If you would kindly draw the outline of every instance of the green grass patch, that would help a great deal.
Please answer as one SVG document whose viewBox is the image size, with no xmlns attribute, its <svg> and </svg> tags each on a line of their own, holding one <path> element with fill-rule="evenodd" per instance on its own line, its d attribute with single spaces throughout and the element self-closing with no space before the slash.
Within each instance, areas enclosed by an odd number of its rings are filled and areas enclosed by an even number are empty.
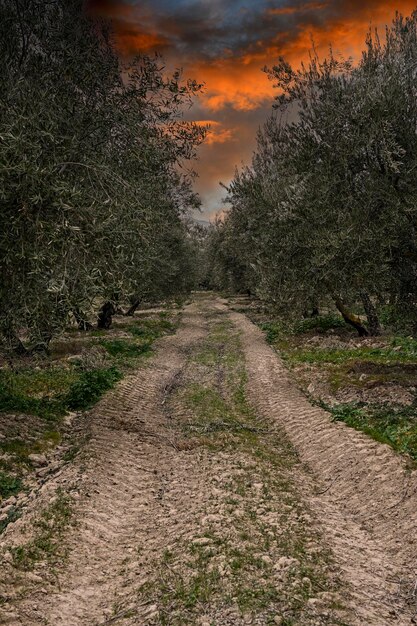
<svg viewBox="0 0 417 626">
<path fill-rule="evenodd" d="M 74 383 L 66 396 L 64 401 L 67 408 L 71 410 L 84 410 L 92 407 L 106 391 L 114 387 L 117 382 L 123 377 L 119 370 L 114 367 L 106 369 L 101 369 L 83 372 L 80 375 L 78 381 Z"/>
<path fill-rule="evenodd" d="M 78 375 L 74 370 L 58 367 L 42 370 L 31 369 L 15 370 L 0 370 L 0 412 L 12 412 L 25 413 L 41 417 L 48 420 L 63 416 L 66 410 L 63 399 L 77 379 Z"/>
<path fill-rule="evenodd" d="M 71 498 L 61 491 L 58 491 L 55 501 L 44 511 L 34 525 L 36 531 L 33 539 L 27 543 L 11 549 L 14 563 L 17 568 L 25 571 L 33 569 L 38 562 L 42 561 L 46 561 L 51 564 L 62 561 L 66 554 L 66 550 L 62 540 L 62 536 L 72 519 Z"/>
<path fill-rule="evenodd" d="M 305 349 L 296 347 L 292 349 L 284 351 L 282 355 L 284 359 L 292 363 L 309 363 L 313 364 L 322 363 L 340 364 L 350 361 L 359 361 L 384 364 L 397 363 L 417 363 L 417 353 L 396 351 L 394 347 L 378 348 L 369 347 L 349 348 L 325 348 Z"/>
<path fill-rule="evenodd" d="M 125 339 L 117 339 L 115 340 L 102 340 L 100 343 L 112 357 L 138 358 L 144 354 L 149 353 L 152 349 L 150 343 L 137 344 Z"/>
<path fill-rule="evenodd" d="M 314 331 L 318 331 L 322 333 L 332 329 L 344 329 L 355 333 L 354 329 L 347 325 L 343 319 L 343 318 L 335 314 L 330 314 L 322 316 L 317 316 L 309 318 L 305 318 L 298 321 L 293 324 L 293 332 L 296 334 L 305 334 Z"/>
<path fill-rule="evenodd" d="M 324 333 L 330 330 L 335 330 L 342 329 L 351 332 L 355 330 L 348 326 L 340 316 L 333 314 L 300 319 L 290 323 L 282 320 L 275 320 L 259 323 L 260 328 L 265 332 L 268 343 L 273 344 L 279 340 L 289 336 L 306 334 L 314 332 Z"/>
<path fill-rule="evenodd" d="M 16 413 L 23 413 L 40 417 L 48 421 L 54 421 L 65 415 L 68 410 L 81 410 L 89 408 L 99 399 L 104 392 L 113 387 L 122 376 L 115 367 L 86 371 L 75 369 L 68 371 L 58 367 L 42 371 L 35 370 L 22 372 L 9 370 L 0 372 L 0 412 Z M 37 394 L 45 394 L 37 398 Z"/>
<path fill-rule="evenodd" d="M 153 319 L 141 320 L 129 326 L 127 329 L 132 335 L 148 341 L 152 341 L 164 335 L 174 333 L 176 329 L 176 324 L 166 318 L 166 314 L 162 313 L 159 318 Z"/>
<path fill-rule="evenodd" d="M 351 403 L 341 404 L 331 407 L 321 402 L 323 408 L 331 413 L 335 421 L 342 421 L 349 426 L 365 433 L 375 440 L 389 445 L 398 452 L 408 454 L 413 460 L 417 462 L 417 407 L 413 405 L 406 407 L 391 407 L 384 405 L 357 403 Z"/>
<path fill-rule="evenodd" d="M 0 470 L 0 500 L 5 499 L 21 491 L 22 487 L 22 481 L 17 477 L 4 472 Z"/>
</svg>

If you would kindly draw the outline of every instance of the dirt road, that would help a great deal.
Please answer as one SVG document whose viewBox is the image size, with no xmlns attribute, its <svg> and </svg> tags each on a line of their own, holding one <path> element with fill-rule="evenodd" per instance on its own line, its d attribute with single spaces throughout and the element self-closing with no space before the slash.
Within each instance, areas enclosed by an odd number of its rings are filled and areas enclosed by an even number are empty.
<svg viewBox="0 0 417 626">
<path fill-rule="evenodd" d="M 416 609 L 417 549 L 417 477 L 393 451 L 342 425 L 332 423 L 325 412 L 311 405 L 295 386 L 277 356 L 254 325 L 216 296 L 200 295 L 184 311 L 179 331 L 158 341 L 156 353 L 146 366 L 125 380 L 99 403 L 89 417 L 90 438 L 80 454 L 44 485 L 24 517 L 8 527 L 1 538 L 0 623 L 18 626 L 186 625 L 371 625 L 412 624 Z"/>
</svg>

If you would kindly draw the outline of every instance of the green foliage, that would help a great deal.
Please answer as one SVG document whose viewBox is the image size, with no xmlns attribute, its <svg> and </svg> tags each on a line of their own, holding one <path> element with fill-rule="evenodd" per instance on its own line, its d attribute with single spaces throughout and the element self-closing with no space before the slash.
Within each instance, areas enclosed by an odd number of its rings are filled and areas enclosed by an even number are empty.
<svg viewBox="0 0 417 626">
<path fill-rule="evenodd" d="M 67 371 L 60 368 L 52 368 L 45 371 L 1 371 L 0 376 L 0 411 L 25 413 L 38 416 L 46 420 L 54 420 L 64 415 L 69 410 L 81 410 L 89 408 L 100 398 L 103 393 L 115 385 L 122 375 L 115 367 L 107 369 L 100 369 L 89 371 Z M 42 397 L 32 397 L 37 393 L 43 393 Z M 44 385 L 47 380 L 50 385 Z"/>
<path fill-rule="evenodd" d="M 61 539 L 72 518 L 72 510 L 71 506 L 72 502 L 69 496 L 59 490 L 54 501 L 47 509 L 43 511 L 38 519 L 34 524 L 36 532 L 35 537 L 27 543 L 18 546 L 12 549 L 13 561 L 16 568 L 26 571 L 33 569 L 36 564 L 40 561 L 48 561 L 51 565 L 61 561 L 66 554 L 66 549 L 63 545 Z"/>
<path fill-rule="evenodd" d="M 0 498 L 7 498 L 19 492 L 22 488 L 22 481 L 18 477 L 10 475 L 0 470 Z"/>
<path fill-rule="evenodd" d="M 282 355 L 291 362 L 295 363 L 299 362 L 310 363 L 329 363 L 338 364 L 359 361 L 384 364 L 397 363 L 417 363 L 417 353 L 413 352 L 399 352 L 391 347 L 383 348 L 360 347 L 356 348 L 317 348 L 305 350 L 306 349 L 293 349 Z"/>
<path fill-rule="evenodd" d="M 141 56 L 124 66 L 113 48 L 110 26 L 103 20 L 95 21 L 85 9 L 84 0 L 52 0 L 40 9 L 39 0 L 0 3 L 0 90 L 2 94 L 0 105 L 0 200 L 3 227 L 0 236 L 2 279 L 0 286 L 0 342 L 3 349 L 13 353 L 27 347 L 47 348 L 50 340 L 62 330 L 71 314 L 87 317 L 100 297 L 103 301 L 158 299 L 188 292 L 193 285 L 195 252 L 186 213 L 200 205 L 192 188 L 193 172 L 187 163 L 193 160 L 207 129 L 182 117 L 201 87 L 194 80 L 184 80 L 179 70 L 167 76 L 160 59 Z"/>
<path fill-rule="evenodd" d="M 347 329 L 346 324 L 342 318 L 337 315 L 330 314 L 323 316 L 316 316 L 309 318 L 302 319 L 294 324 L 293 328 L 294 334 L 303 334 L 312 331 L 318 331 L 325 332 L 332 329 L 341 329 L 339 328 Z"/>
<path fill-rule="evenodd" d="M 413 405 L 406 407 L 392 407 L 384 405 L 357 403 L 347 403 L 330 407 L 324 404 L 323 405 L 326 410 L 330 411 L 335 421 L 342 421 L 349 426 L 365 433 L 377 441 L 388 444 L 397 451 L 409 455 L 417 462 L 417 406 Z"/>
<path fill-rule="evenodd" d="M 123 356 L 133 358 L 138 357 L 143 354 L 147 353 L 151 351 L 151 346 L 149 343 L 137 344 L 133 343 L 129 340 L 118 339 L 114 340 L 105 340 L 100 343 L 107 351 L 110 355 L 116 357 Z"/>
<path fill-rule="evenodd" d="M 377 310 L 388 301 L 395 316 L 404 321 L 404 328 L 417 329 L 417 248 L 416 244 L 417 196 L 414 173 L 417 166 L 417 111 L 413 68 L 417 61 L 417 10 L 408 18 L 396 15 L 383 40 L 372 31 L 368 34 L 361 59 L 356 65 L 331 53 L 323 60 L 313 49 L 309 62 L 294 70 L 282 57 L 267 73 L 279 92 L 273 112 L 257 136 L 257 149 L 250 165 L 238 170 L 228 189 L 227 199 L 231 206 L 224 219 L 215 225 L 210 235 L 207 255 L 214 285 L 238 292 L 250 291 L 272 305 L 287 319 L 299 317 L 303 312 L 330 300 L 350 318 L 349 304 L 360 305 L 360 313 L 366 313 L 370 332 L 378 333 Z M 300 330 L 308 330 L 307 321 Z"/>
<path fill-rule="evenodd" d="M 146 341 L 152 341 L 166 334 L 170 334 L 175 332 L 175 324 L 162 315 L 157 319 L 142 320 L 135 324 L 128 327 L 128 330 L 133 336 L 138 337 Z"/>
<path fill-rule="evenodd" d="M 314 331 L 325 332 L 331 329 L 346 329 L 346 324 L 340 316 L 330 314 L 325 316 L 319 316 L 308 318 L 304 318 L 292 323 L 281 320 L 277 320 L 259 323 L 260 328 L 265 332 L 268 343 L 273 344 L 277 342 L 282 337 L 292 335 L 302 335 Z"/>
<path fill-rule="evenodd" d="M 48 420 L 65 415 L 66 410 L 63 398 L 77 379 L 75 371 L 59 367 L 44 369 L 25 368 L 18 370 L 8 370 L 4 369 L 0 371 L 0 412 L 14 412 L 25 413 L 38 416 Z"/>
<path fill-rule="evenodd" d="M 278 338 L 282 336 L 283 332 L 285 332 L 283 327 L 281 323 L 277 322 L 265 322 L 260 324 L 260 328 L 266 333 L 266 338 L 268 343 L 272 344 L 276 342 Z"/>
<path fill-rule="evenodd" d="M 122 374 L 114 367 L 107 369 L 102 369 L 82 372 L 78 381 L 71 386 L 71 388 L 65 398 L 65 404 L 68 409 L 73 410 L 82 410 L 91 408 L 104 393 L 115 385 L 122 378 Z"/>
</svg>

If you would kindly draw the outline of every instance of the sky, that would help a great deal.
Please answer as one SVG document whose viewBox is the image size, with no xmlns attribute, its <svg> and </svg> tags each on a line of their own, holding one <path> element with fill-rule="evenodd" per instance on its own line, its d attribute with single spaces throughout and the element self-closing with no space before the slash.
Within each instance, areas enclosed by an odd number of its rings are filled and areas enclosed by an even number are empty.
<svg viewBox="0 0 417 626">
<path fill-rule="evenodd" d="M 202 219 L 211 219 L 225 206 L 221 203 L 226 193 L 219 183 L 229 184 L 236 167 L 249 162 L 256 145 L 256 132 L 271 111 L 276 92 L 262 69 L 271 66 L 282 55 L 295 67 L 307 59 L 313 42 L 320 55 L 325 55 L 331 44 L 334 52 L 346 57 L 359 58 L 369 26 L 383 30 L 385 24 L 390 23 L 396 10 L 408 16 L 417 4 L 416 0 L 126 0 L 90 0 L 91 9 L 96 14 L 110 18 L 113 23 L 117 48 L 121 57 L 128 58 L 138 53 L 161 53 L 171 68 L 183 68 L 184 75 L 204 84 L 204 91 L 187 117 L 201 123 L 210 123 L 211 129 L 205 144 L 199 150 L 199 160 L 195 168 L 199 175 L 195 185 L 202 199 Z"/>
</svg>

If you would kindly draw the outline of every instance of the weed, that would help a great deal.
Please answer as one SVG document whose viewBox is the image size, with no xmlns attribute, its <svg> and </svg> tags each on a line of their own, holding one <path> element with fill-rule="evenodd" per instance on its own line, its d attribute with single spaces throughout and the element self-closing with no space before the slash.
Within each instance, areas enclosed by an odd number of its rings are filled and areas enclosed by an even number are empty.
<svg viewBox="0 0 417 626">
<path fill-rule="evenodd" d="M 65 399 L 65 406 L 71 410 L 83 410 L 92 407 L 105 392 L 113 387 L 123 377 L 117 368 L 112 367 L 107 369 L 87 371 L 81 373 L 77 382 L 72 385 Z"/>
<path fill-rule="evenodd" d="M 0 522 L 0 534 L 6 529 L 9 524 L 14 522 L 21 517 L 21 510 L 17 507 L 13 507 L 7 514 L 7 518 Z"/>
<path fill-rule="evenodd" d="M 387 444 L 399 452 L 407 454 L 417 462 L 417 406 L 400 407 L 390 407 L 385 405 L 358 403 L 351 403 L 341 404 L 331 407 L 321 402 L 322 407 L 331 413 L 335 421 L 342 421 L 349 426 L 365 433 L 377 441 Z"/>
<path fill-rule="evenodd" d="M 151 351 L 151 347 L 149 343 L 139 344 L 133 343 L 128 340 L 117 339 L 119 340 L 106 340 L 101 342 L 101 344 L 107 351 L 111 356 L 115 357 L 119 357 L 119 356 L 131 358 L 136 358 L 147 352 Z"/>
<path fill-rule="evenodd" d="M 0 470 L 0 498 L 7 498 L 19 492 L 22 488 L 22 481 L 18 477 L 10 475 Z"/>
<path fill-rule="evenodd" d="M 158 319 L 154 319 L 142 320 L 135 324 L 128 327 L 129 332 L 134 336 L 146 339 L 147 340 L 152 341 L 166 334 L 170 334 L 174 333 L 176 329 L 176 325 L 166 318 L 166 314 L 161 313 Z"/>
<path fill-rule="evenodd" d="M 338 348 L 320 349 L 322 348 L 304 350 L 302 349 L 296 349 L 282 353 L 283 358 L 291 363 L 308 363 L 312 364 L 319 363 L 326 363 L 341 364 L 356 361 L 363 361 L 375 363 L 389 364 L 393 362 L 408 363 L 417 363 L 417 354 L 396 352 L 392 347 L 381 348 L 363 347 L 357 348 Z"/>
<path fill-rule="evenodd" d="M 27 570 L 32 570 L 38 561 L 46 561 L 53 563 L 61 559 L 66 555 L 61 540 L 62 535 L 71 520 L 72 514 L 70 497 L 61 491 L 57 491 L 56 499 L 41 515 L 34 525 L 36 530 L 35 536 L 32 540 L 25 544 L 12 548 L 12 552 L 14 564 L 18 569 Z"/>
<path fill-rule="evenodd" d="M 325 332 L 332 329 L 338 329 L 342 328 L 354 332 L 353 328 L 351 329 L 340 316 L 333 314 L 329 314 L 324 316 L 318 316 L 309 318 L 305 318 L 294 323 L 293 326 L 293 332 L 296 334 L 304 334 L 316 330 L 316 331 Z"/>
</svg>

